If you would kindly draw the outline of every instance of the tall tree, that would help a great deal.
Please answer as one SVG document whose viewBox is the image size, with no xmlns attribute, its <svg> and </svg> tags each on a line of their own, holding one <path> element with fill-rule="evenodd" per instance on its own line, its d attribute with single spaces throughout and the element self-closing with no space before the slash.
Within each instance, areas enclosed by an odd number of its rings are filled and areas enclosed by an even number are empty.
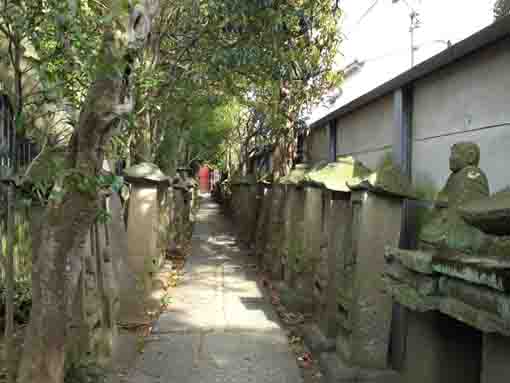
<svg viewBox="0 0 510 383">
<path fill-rule="evenodd" d="M 158 142 L 158 135 L 165 131 L 164 126 L 170 124 L 185 131 L 192 128 L 193 124 L 188 117 L 197 114 L 204 102 L 233 97 L 248 110 L 254 109 L 265 115 L 266 137 L 268 143 L 281 145 L 282 167 L 288 162 L 289 146 L 293 143 L 296 130 L 301 126 L 299 118 L 304 108 L 318 99 L 324 91 L 338 84 L 341 77 L 333 69 L 339 43 L 338 26 L 338 10 L 330 0 L 259 0 L 250 2 L 237 0 L 188 1 L 180 0 L 173 2 L 171 7 L 162 9 L 160 35 L 166 37 L 160 40 L 158 57 L 159 65 L 144 73 L 149 76 L 139 76 L 140 81 L 147 83 L 148 91 L 140 95 L 144 102 L 137 103 L 144 113 L 169 105 L 171 110 L 166 113 L 158 113 L 162 120 L 157 123 L 159 133 L 152 136 Z M 165 91 L 154 93 L 154 83 L 164 84 Z M 191 139 L 193 135 L 186 134 L 180 135 L 183 140 Z"/>
<path fill-rule="evenodd" d="M 284 146 L 292 141 L 302 109 L 319 97 L 324 90 L 338 83 L 339 77 L 332 69 L 338 46 L 337 17 L 332 0 L 139 0 L 134 7 L 129 0 L 22 0 L 0 2 L 0 32 L 8 42 L 14 88 L 19 88 L 19 79 L 31 72 L 37 84 L 33 101 L 29 101 L 22 82 L 20 106 L 27 117 L 47 103 L 67 103 L 70 107 L 68 130 L 70 138 L 62 140 L 67 153 L 56 177 L 41 229 L 33 241 L 33 305 L 17 382 L 62 383 L 70 310 L 81 268 L 79 254 L 89 228 L 96 218 L 104 186 L 99 175 L 106 149 L 131 151 L 133 158 L 173 163 L 168 169 L 175 168 L 177 161 L 206 160 L 217 157 L 227 132 L 249 122 L 248 129 L 240 129 L 240 142 L 249 142 L 260 125 L 264 127 L 263 143 L 275 143 Z M 16 46 L 23 66 L 16 75 Z M 248 121 L 251 114 L 264 117 L 262 125 L 258 117 Z"/>
<path fill-rule="evenodd" d="M 18 374 L 18 383 L 61 383 L 63 379 L 66 346 L 71 308 L 81 270 L 81 261 L 77 255 L 84 244 L 87 231 L 97 215 L 101 196 L 101 186 L 97 179 L 103 162 L 104 148 L 115 131 L 118 118 L 132 110 L 132 97 L 129 78 L 130 68 L 141 50 L 145 48 L 148 41 L 153 21 L 159 9 L 159 1 L 145 0 L 133 7 L 123 7 L 121 2 L 112 1 L 105 9 L 108 20 L 103 27 L 103 42 L 96 58 L 96 74 L 80 113 L 80 118 L 69 145 L 66 161 L 66 168 L 62 170 L 58 193 L 48 206 L 41 229 L 33 241 L 33 302 L 30 320 L 26 334 L 24 350 Z M 70 1 L 64 5 L 61 16 L 70 24 L 75 13 L 81 11 L 77 6 L 80 2 Z M 118 39 L 127 30 L 125 41 Z M 65 48 L 72 49 L 72 45 Z"/>
</svg>

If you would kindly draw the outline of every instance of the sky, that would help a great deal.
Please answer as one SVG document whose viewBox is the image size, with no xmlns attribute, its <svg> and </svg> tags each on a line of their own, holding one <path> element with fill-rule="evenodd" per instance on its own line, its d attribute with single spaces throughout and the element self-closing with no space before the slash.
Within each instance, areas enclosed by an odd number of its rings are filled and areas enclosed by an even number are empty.
<svg viewBox="0 0 510 383">
<path fill-rule="evenodd" d="M 342 56 L 338 58 L 338 67 L 342 68 L 355 60 L 366 62 L 361 71 L 347 79 L 342 86 L 340 97 L 333 106 L 314 107 L 309 124 L 328 113 L 402 73 L 411 67 L 410 19 L 411 7 L 419 13 L 420 27 L 415 30 L 415 65 L 447 48 L 446 43 L 449 39 L 453 45 L 494 22 L 492 10 L 495 0 L 400 0 L 395 3 L 391 0 L 341 0 L 340 4 L 344 12 L 341 25 L 341 33 L 344 39 L 341 46 Z"/>
</svg>

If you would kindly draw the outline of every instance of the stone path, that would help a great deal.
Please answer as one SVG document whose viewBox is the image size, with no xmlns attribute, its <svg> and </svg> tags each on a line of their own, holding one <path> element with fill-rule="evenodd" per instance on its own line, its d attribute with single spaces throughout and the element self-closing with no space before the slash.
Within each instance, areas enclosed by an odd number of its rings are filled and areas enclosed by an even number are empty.
<svg viewBox="0 0 510 383">
<path fill-rule="evenodd" d="M 298 383 L 302 381 L 295 359 L 288 346 L 288 341 L 271 306 L 263 297 L 256 283 L 255 274 L 250 265 L 253 260 L 243 254 L 232 235 L 227 234 L 230 228 L 227 221 L 220 213 L 218 206 L 209 200 L 205 200 L 200 211 L 193 239 L 192 255 L 187 263 L 185 277 L 174 291 L 169 311 L 161 316 L 146 344 L 144 353 L 140 355 L 129 375 L 127 382 L 136 383 Z"/>
</svg>

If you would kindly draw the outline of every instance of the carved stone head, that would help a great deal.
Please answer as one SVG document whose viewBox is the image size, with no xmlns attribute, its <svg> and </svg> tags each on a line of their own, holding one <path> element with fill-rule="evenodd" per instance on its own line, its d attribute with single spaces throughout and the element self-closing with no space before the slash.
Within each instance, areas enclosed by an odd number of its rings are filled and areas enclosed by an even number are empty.
<svg viewBox="0 0 510 383">
<path fill-rule="evenodd" d="M 469 166 L 473 166 L 478 167 L 480 158 L 480 150 L 477 144 L 470 142 L 460 142 L 453 145 L 451 149 L 450 161 L 450 170 L 455 173 Z"/>
</svg>

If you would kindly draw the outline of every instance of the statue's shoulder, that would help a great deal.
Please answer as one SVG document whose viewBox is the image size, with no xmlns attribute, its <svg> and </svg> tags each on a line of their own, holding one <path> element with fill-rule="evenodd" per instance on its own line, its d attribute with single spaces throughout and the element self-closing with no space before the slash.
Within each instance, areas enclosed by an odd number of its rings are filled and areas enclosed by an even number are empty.
<svg viewBox="0 0 510 383">
<path fill-rule="evenodd" d="M 465 194 L 464 202 L 479 197 L 489 196 L 489 183 L 486 174 L 479 167 L 473 166 L 467 166 L 456 174 L 455 179 L 455 192 L 458 193 Z"/>
<path fill-rule="evenodd" d="M 487 178 L 483 170 L 478 167 L 474 166 L 467 166 L 459 172 L 459 174 L 468 179 L 478 181 L 487 181 Z"/>
</svg>

